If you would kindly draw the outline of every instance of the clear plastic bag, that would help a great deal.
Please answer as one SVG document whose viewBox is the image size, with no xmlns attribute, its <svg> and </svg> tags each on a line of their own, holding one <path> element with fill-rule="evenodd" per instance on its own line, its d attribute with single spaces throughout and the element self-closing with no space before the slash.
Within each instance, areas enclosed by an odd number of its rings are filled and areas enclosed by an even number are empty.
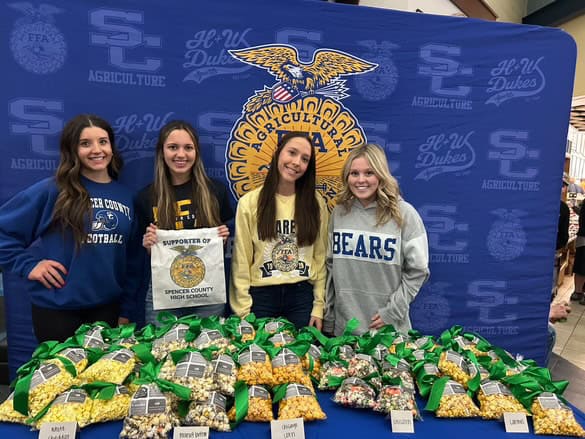
<svg viewBox="0 0 585 439">
<path fill-rule="evenodd" d="M 278 417 L 279 420 L 301 418 L 305 421 L 321 420 L 326 419 L 326 415 L 321 408 L 314 394 L 306 387 L 302 385 L 293 383 L 287 386 L 285 397 L 279 402 Z"/>
<path fill-rule="evenodd" d="M 581 425 L 576 421 L 572 410 L 559 399 L 555 394 L 546 392 L 534 399 L 531 408 L 533 419 L 534 430 L 536 434 L 557 435 L 585 437 L 585 431 Z"/>
<path fill-rule="evenodd" d="M 404 410 L 411 411 L 414 419 L 418 420 L 422 419 L 419 412 L 413 391 L 399 385 L 384 385 L 380 391 L 373 407 L 374 411 L 380 412 L 389 415 L 392 410 Z"/>
<path fill-rule="evenodd" d="M 345 379 L 335 393 L 332 399 L 334 402 L 340 405 L 353 408 L 373 408 L 375 403 L 375 391 L 366 382 L 359 378 L 353 377 Z"/>
<path fill-rule="evenodd" d="M 40 428 L 44 423 L 55 422 L 76 422 L 81 429 L 90 423 L 91 413 L 93 400 L 87 394 L 83 389 L 71 389 L 59 395 L 52 403 L 45 415 L 35 424 L 35 428 Z"/>
<path fill-rule="evenodd" d="M 528 415 L 527 411 L 521 403 L 517 400 L 509 389 L 503 384 L 497 381 L 489 380 L 483 380 L 478 390 L 477 397 L 480 404 L 481 415 L 483 419 L 502 419 L 505 412 L 519 412 Z"/>
<path fill-rule="evenodd" d="M 248 411 L 244 419 L 245 421 L 254 422 L 269 422 L 274 420 L 272 405 L 272 399 L 270 393 L 264 387 L 258 386 L 250 386 L 248 390 Z M 236 411 L 235 405 L 229 410 L 228 415 L 231 422 L 235 421 Z"/>
<path fill-rule="evenodd" d="M 226 411 L 226 398 L 218 392 L 213 391 L 209 393 L 209 398 L 204 402 L 192 402 L 189 406 L 189 411 L 184 420 L 185 425 L 206 426 L 213 430 L 226 432 L 231 431 L 228 417 Z"/>
</svg>

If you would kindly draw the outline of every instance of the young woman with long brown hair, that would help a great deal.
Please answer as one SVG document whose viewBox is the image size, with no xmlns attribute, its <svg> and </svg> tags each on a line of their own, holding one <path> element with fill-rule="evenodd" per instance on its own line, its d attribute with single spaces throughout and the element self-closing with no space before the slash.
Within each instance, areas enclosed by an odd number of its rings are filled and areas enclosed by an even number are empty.
<svg viewBox="0 0 585 439">
<path fill-rule="evenodd" d="M 303 133 L 293 132 L 285 135 L 278 142 L 263 186 L 244 195 L 238 203 L 231 275 L 230 304 L 234 313 L 242 317 L 252 312 L 258 317 L 285 317 L 298 327 L 310 325 L 321 329 L 323 314 L 326 273 L 325 264 L 328 214 L 324 201 L 315 193 L 316 170 L 315 152 L 310 138 Z"/>
<path fill-rule="evenodd" d="M 233 218 L 233 211 L 229 203 L 229 198 L 226 187 L 221 183 L 208 177 L 203 164 L 198 136 L 192 125 L 185 121 L 176 120 L 168 123 L 161 128 L 156 148 L 155 169 L 154 182 L 139 193 L 136 207 L 141 229 L 146 231 L 143 238 L 143 246 L 149 251 L 157 241 L 156 232 L 157 228 L 168 230 L 192 229 L 206 227 L 218 227 L 218 235 L 226 240 L 230 232 L 225 223 Z M 218 304 L 164 310 L 179 316 L 195 313 L 201 317 L 224 314 L 225 304 Z M 152 289 L 150 283 L 150 270 L 148 270 L 148 288 L 145 300 L 146 323 L 156 323 L 156 313 L 153 308 Z"/>
<path fill-rule="evenodd" d="M 122 167 L 122 160 L 116 148 L 113 130 L 106 120 L 94 115 L 83 114 L 75 117 L 64 126 L 60 142 L 60 162 L 55 176 L 42 180 L 17 195 L 0 208 L 0 266 L 25 278 L 31 295 L 34 332 L 38 340 L 65 340 L 83 323 L 101 321 L 114 325 L 128 320 L 134 307 L 135 278 L 129 272 L 127 263 L 135 236 L 133 232 L 134 220 L 132 192 L 115 181 Z"/>
</svg>

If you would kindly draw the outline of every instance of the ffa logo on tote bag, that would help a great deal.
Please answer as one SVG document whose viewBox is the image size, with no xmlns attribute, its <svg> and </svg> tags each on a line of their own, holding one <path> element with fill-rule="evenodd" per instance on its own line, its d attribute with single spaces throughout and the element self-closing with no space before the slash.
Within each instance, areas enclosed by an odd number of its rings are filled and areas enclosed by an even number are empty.
<svg viewBox="0 0 585 439">
<path fill-rule="evenodd" d="M 157 230 L 158 243 L 152 247 L 151 258 L 153 301 L 153 307 L 156 310 L 226 303 L 226 293 L 224 267 L 223 240 L 218 236 L 217 227 L 191 230 Z"/>
</svg>

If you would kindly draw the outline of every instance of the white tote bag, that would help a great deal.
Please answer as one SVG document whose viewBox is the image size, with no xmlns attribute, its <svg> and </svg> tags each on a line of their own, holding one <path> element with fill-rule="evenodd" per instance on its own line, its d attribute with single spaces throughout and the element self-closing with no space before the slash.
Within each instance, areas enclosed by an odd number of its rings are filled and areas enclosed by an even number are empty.
<svg viewBox="0 0 585 439">
<path fill-rule="evenodd" d="M 219 237 L 217 228 L 205 228 L 189 230 L 157 230 L 157 244 L 152 247 L 151 257 L 153 303 L 154 310 L 177 308 L 226 303 L 226 291 L 224 269 L 223 239 Z"/>
</svg>

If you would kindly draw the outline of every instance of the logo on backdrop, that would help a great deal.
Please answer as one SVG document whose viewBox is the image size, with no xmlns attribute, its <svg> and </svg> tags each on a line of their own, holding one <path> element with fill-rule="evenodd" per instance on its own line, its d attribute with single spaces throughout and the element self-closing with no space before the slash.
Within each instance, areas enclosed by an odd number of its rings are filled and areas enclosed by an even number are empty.
<svg viewBox="0 0 585 439">
<path fill-rule="evenodd" d="M 484 336 L 495 335 L 515 335 L 519 334 L 519 325 L 506 325 L 505 323 L 517 322 L 518 317 L 517 313 L 506 312 L 506 308 L 510 309 L 519 303 L 519 297 L 512 294 L 505 281 L 499 280 L 492 281 L 488 280 L 477 280 L 469 284 L 468 289 L 468 295 L 473 297 L 473 299 L 466 301 L 466 308 L 476 308 L 478 313 L 477 319 L 471 318 L 479 324 L 470 326 L 466 325 L 466 329 Z"/>
<path fill-rule="evenodd" d="M 391 57 L 392 55 L 391 51 L 400 47 L 388 41 L 383 41 L 379 44 L 373 40 L 357 42 L 369 50 L 362 57 L 378 64 L 378 68 L 371 72 L 354 77 L 354 82 L 357 91 L 364 100 L 371 101 L 379 101 L 385 99 L 393 94 L 397 86 L 399 77 L 398 70 Z"/>
<path fill-rule="evenodd" d="M 523 253 L 527 240 L 520 219 L 528 213 L 518 209 L 507 209 L 501 208 L 490 212 L 499 217 L 492 225 L 488 234 L 486 243 L 489 252 L 497 261 L 508 261 L 516 259 Z"/>
<path fill-rule="evenodd" d="M 186 50 L 183 67 L 190 72 L 184 77 L 183 81 L 193 81 L 199 84 L 210 77 L 229 74 L 235 74 L 245 72 L 252 67 L 247 65 L 242 66 L 237 59 L 233 58 L 227 51 L 241 47 L 248 47 L 249 43 L 245 39 L 251 28 L 247 28 L 240 32 L 232 29 L 210 29 L 198 31 L 193 37 L 185 43 Z"/>
<path fill-rule="evenodd" d="M 39 98 L 20 97 L 9 102 L 9 115 L 12 120 L 9 126 L 10 134 L 16 136 L 25 136 L 30 139 L 30 150 L 35 156 L 11 156 L 10 168 L 17 170 L 52 172 L 57 169 L 59 153 L 58 146 L 58 136 L 63 127 L 63 120 L 61 114 L 64 110 L 64 102 L 59 100 L 50 100 Z M 22 154 L 22 148 L 13 148 L 14 154 Z M 13 140 L 18 144 L 25 143 L 21 138 Z"/>
<path fill-rule="evenodd" d="M 162 68 L 162 58 L 153 57 L 157 49 L 162 48 L 162 40 L 160 36 L 144 34 L 142 28 L 144 21 L 144 11 L 129 11 L 106 9 L 98 9 L 90 12 L 89 23 L 96 30 L 90 33 L 90 46 L 107 48 L 107 58 L 103 63 L 109 67 L 114 66 L 117 70 L 90 69 L 88 75 L 88 82 L 105 83 L 124 86 L 153 87 L 166 87 L 166 76 L 155 73 Z"/>
<path fill-rule="evenodd" d="M 365 134 L 357 119 L 340 101 L 349 97 L 346 81 L 341 76 L 365 73 L 375 69 L 378 65 L 340 51 L 331 49 L 318 49 L 309 63 L 300 62 L 296 48 L 289 45 L 270 44 L 228 51 L 233 57 L 245 63 L 265 69 L 277 79 L 277 83 L 256 91 L 243 106 L 242 116 L 233 126 L 226 153 L 226 172 L 231 182 L 231 190 L 236 198 L 262 184 L 274 150 L 279 139 L 289 131 L 302 131 L 312 137 L 317 161 L 317 187 L 331 207 L 341 185 L 340 173 L 345 156 L 351 149 L 365 141 Z"/>
<path fill-rule="evenodd" d="M 538 58 L 511 58 L 500 61 L 497 66 L 490 71 L 491 76 L 486 91 L 490 96 L 486 103 L 498 106 L 509 100 L 517 98 L 529 98 L 537 95 L 543 90 L 546 85 L 546 79 L 540 65 L 544 58 L 543 56 Z"/>
<path fill-rule="evenodd" d="M 464 222 L 456 222 L 459 218 L 456 205 L 423 205 L 418 209 L 425 225 L 428 236 L 431 263 L 462 264 L 466 264 L 470 262 L 468 250 L 469 244 L 469 224 Z"/>
<path fill-rule="evenodd" d="M 416 107 L 450 110 L 462 110 L 467 111 L 472 110 L 472 100 L 466 99 L 472 90 L 471 86 L 461 85 L 463 79 L 474 75 L 472 66 L 462 65 L 457 59 L 461 54 L 461 48 L 457 46 L 430 43 L 421 47 L 419 52 L 420 60 L 417 72 L 419 76 L 426 77 L 430 80 L 429 89 L 430 95 L 413 96 L 411 106 Z"/>
<path fill-rule="evenodd" d="M 165 114 L 144 113 L 140 114 L 136 113 L 118 116 L 113 122 L 112 125 L 116 138 L 116 145 L 124 159 L 125 163 L 144 158 L 150 158 L 154 157 L 159 130 L 168 122 L 172 119 L 174 112 L 169 112 Z"/>
<path fill-rule="evenodd" d="M 434 282 L 424 286 L 422 290 L 411 305 L 411 314 L 413 321 L 413 326 L 423 333 L 432 334 L 447 328 L 450 319 L 451 311 L 448 299 L 446 297 L 446 289 L 452 285 L 446 282 Z"/>
<path fill-rule="evenodd" d="M 49 4 L 41 4 L 37 9 L 29 2 L 17 2 L 7 4 L 12 8 L 22 12 L 25 16 L 16 20 L 10 36 L 10 48 L 17 63 L 26 70 L 33 73 L 44 75 L 56 72 L 63 66 L 67 55 L 67 46 L 63 35 L 55 25 L 55 14 L 63 12 L 63 10 Z"/>
<path fill-rule="evenodd" d="M 499 175 L 504 178 L 498 179 L 484 179 L 482 185 L 482 189 L 487 190 L 519 191 L 528 192 L 533 192 L 540 191 L 540 182 L 536 180 L 539 173 L 539 169 L 532 166 L 527 166 L 530 162 L 535 164 L 539 162 L 540 152 L 538 149 L 528 149 L 529 132 L 520 130 L 499 130 L 491 133 L 489 141 L 491 148 L 488 152 L 488 159 L 494 161 L 499 162 Z"/>
<path fill-rule="evenodd" d="M 423 144 L 419 145 L 419 153 L 415 165 L 415 169 L 424 169 L 416 175 L 414 179 L 421 179 L 427 181 L 437 175 L 449 173 L 459 173 L 470 168 L 475 162 L 475 151 L 471 144 L 470 139 L 475 131 L 470 131 L 466 133 L 442 133 L 429 136 Z"/>
</svg>

